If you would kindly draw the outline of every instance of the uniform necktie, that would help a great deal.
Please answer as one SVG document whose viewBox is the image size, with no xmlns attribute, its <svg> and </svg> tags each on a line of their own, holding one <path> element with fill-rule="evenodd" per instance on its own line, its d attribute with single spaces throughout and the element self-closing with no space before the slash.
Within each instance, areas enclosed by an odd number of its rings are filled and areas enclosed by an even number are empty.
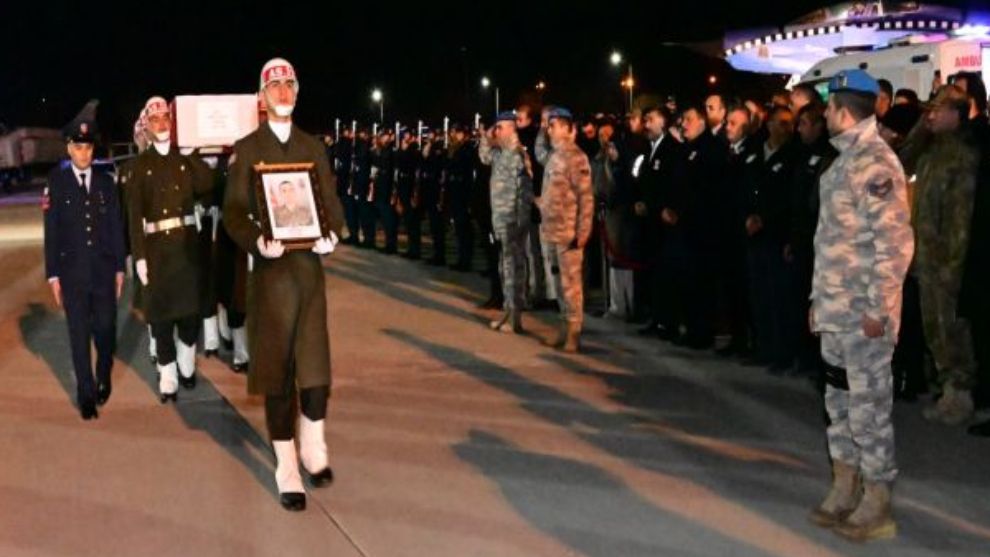
<svg viewBox="0 0 990 557">
<path fill-rule="evenodd" d="M 83 189 L 88 193 L 88 187 L 86 181 L 86 177 L 87 177 L 86 173 L 81 173 L 79 176 L 80 184 Z"/>
</svg>

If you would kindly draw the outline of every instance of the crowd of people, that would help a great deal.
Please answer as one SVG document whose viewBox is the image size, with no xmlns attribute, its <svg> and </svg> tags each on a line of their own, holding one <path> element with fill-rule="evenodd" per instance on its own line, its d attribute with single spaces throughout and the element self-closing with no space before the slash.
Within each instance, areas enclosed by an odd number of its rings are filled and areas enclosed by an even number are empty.
<svg viewBox="0 0 990 557">
<path fill-rule="evenodd" d="M 709 350 L 776 375 L 822 376 L 820 342 L 808 325 L 819 208 L 819 179 L 838 155 L 826 125 L 826 98 L 812 85 L 800 84 L 765 101 L 717 94 L 678 106 L 674 100 L 637 106 L 622 120 L 604 113 L 573 121 L 573 141 L 589 159 L 594 207 L 579 213 L 593 224 L 591 236 L 580 241 L 584 256 L 581 280 L 585 288 L 603 288 L 607 298 L 604 316 L 641 324 L 640 334 L 697 350 Z M 558 300 L 552 245 L 539 239 L 544 173 L 537 144 L 546 140 L 548 117 L 555 108 L 520 105 L 511 116 L 500 114 L 492 129 L 455 124 L 446 135 L 443 130 L 384 129 L 373 138 L 365 128 L 327 140 L 351 234 L 343 242 L 374 248 L 378 222 L 384 230 L 384 253 L 397 253 L 400 225 L 409 236 L 405 258 L 423 257 L 421 224 L 427 221 L 433 244 L 429 264 L 445 266 L 447 227 L 451 222 L 457 246 L 453 270 L 470 271 L 476 245 L 485 250 L 492 295 L 482 307 L 507 310 L 493 328 L 521 330 L 516 310 L 554 308 Z M 907 178 L 917 252 L 903 286 L 904 306 L 894 367 L 896 398 L 913 401 L 927 391 L 938 395 L 936 404 L 924 412 L 930 419 L 956 425 L 968 422 L 977 406 L 986 406 L 989 379 L 979 371 L 987 366 L 987 296 L 977 287 L 986 270 L 986 203 L 987 115 L 984 85 L 979 74 L 956 74 L 924 104 L 911 89 L 896 90 L 881 78 L 874 108 L 879 134 L 898 155 Z M 507 141 L 519 154 L 505 176 L 492 176 L 490 145 Z M 510 192 L 507 202 L 501 185 L 519 176 Z M 974 434 L 990 434 L 986 424 L 972 428 Z M 952 110 L 965 113 L 958 122 L 951 122 Z M 716 347 L 716 336 L 729 338 Z M 500 280 L 511 283 L 504 294 Z"/>
<path fill-rule="evenodd" d="M 265 398 L 266 423 L 277 461 L 275 476 L 282 506 L 291 511 L 306 508 L 300 465 L 314 487 L 332 482 L 323 430 L 331 378 L 324 275 L 320 258 L 333 252 L 338 242 L 398 255 L 403 228 L 407 258 L 445 267 L 448 231 L 455 237 L 453 270 L 471 272 L 480 244 L 492 292 L 484 307 L 502 312 L 489 324 L 495 332 L 522 333 L 524 310 L 556 309 L 561 314 L 559 335 L 547 343 L 573 353 L 580 350 L 586 288 L 600 288 L 607 295 L 602 317 L 640 323 L 639 334 L 782 374 L 815 377 L 823 390 L 834 479 L 827 498 L 812 512 L 811 521 L 858 541 L 891 536 L 897 531 L 890 512 L 890 487 L 896 476 L 891 409 L 894 396 L 911 400 L 927 391 L 934 395 L 924 417 L 953 427 L 970 423 L 978 406 L 987 405 L 988 294 L 988 184 L 990 176 L 990 131 L 985 87 L 979 74 L 956 73 L 926 101 L 856 69 L 828 79 L 824 92 L 806 83 L 770 96 L 770 102 L 715 93 L 695 103 L 643 102 L 622 119 L 601 113 L 580 120 L 562 106 L 524 106 L 497 114 L 491 128 L 458 124 L 442 130 L 348 130 L 321 143 L 291 123 L 299 87 L 294 68 L 284 59 L 273 59 L 260 71 L 259 92 L 267 119 L 222 158 L 204 157 L 173 146 L 171 108 L 162 97 L 149 98 L 134 128 L 140 154 L 120 167 L 118 184 L 92 166 L 94 131 L 83 121 L 66 132 L 71 165 L 52 171 L 44 198 L 46 271 L 55 300 L 66 309 L 81 416 L 90 421 L 110 398 L 114 321 L 129 255 L 139 289 L 133 303 L 148 325 L 161 402 L 177 401 L 179 389 L 195 389 L 197 339 L 211 357 L 228 341 L 234 371 L 248 373 L 247 390 Z M 300 168 L 309 168 L 325 235 L 301 245 L 284 244 L 264 225 L 264 204 L 253 186 L 264 168 Z M 990 435 L 990 424 L 972 425 L 974 435 Z M 90 358 L 91 340 L 98 350 L 95 379 Z M 310 222 L 286 213 L 282 221 Z"/>
</svg>

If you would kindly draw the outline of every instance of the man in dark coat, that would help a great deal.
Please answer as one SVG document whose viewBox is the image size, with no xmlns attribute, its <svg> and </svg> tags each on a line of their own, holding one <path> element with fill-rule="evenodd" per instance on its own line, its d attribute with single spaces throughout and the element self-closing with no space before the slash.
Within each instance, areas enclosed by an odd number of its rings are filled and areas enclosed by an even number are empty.
<svg viewBox="0 0 990 557">
<path fill-rule="evenodd" d="M 225 225 L 233 240 L 252 256 L 253 266 L 248 279 L 247 304 L 249 346 L 251 358 L 248 380 L 249 393 L 264 395 L 266 422 L 277 460 L 275 476 L 282 506 L 288 510 L 305 509 L 305 497 L 298 461 L 316 486 L 331 482 L 324 428 L 331 376 L 324 273 L 320 256 L 331 253 L 343 226 L 343 213 L 336 189 L 336 180 L 322 145 L 317 139 L 294 126 L 291 117 L 298 91 L 295 70 L 286 60 L 277 58 L 268 62 L 261 71 L 260 94 L 268 107 L 269 121 L 235 144 L 224 206 Z M 268 164 L 314 163 L 317 182 L 314 187 L 322 199 L 331 237 L 319 239 L 312 248 L 287 251 L 280 241 L 266 239 L 253 216 L 259 215 L 259 202 L 254 193 L 255 166 L 263 161 Z M 297 460 L 295 440 L 298 406 L 302 413 L 299 430 L 300 446 Z"/>
</svg>

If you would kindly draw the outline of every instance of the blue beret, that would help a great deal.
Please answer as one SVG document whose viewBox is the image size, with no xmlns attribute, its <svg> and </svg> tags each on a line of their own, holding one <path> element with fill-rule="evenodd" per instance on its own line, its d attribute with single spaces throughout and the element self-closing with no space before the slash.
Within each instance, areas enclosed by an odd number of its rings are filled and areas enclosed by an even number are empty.
<svg viewBox="0 0 990 557">
<path fill-rule="evenodd" d="M 573 116 L 571 112 L 565 108 L 559 107 L 553 107 L 548 113 L 548 121 L 551 121 L 555 119 L 565 119 L 573 122 Z"/>
<path fill-rule="evenodd" d="M 828 84 L 828 92 L 831 93 L 842 91 L 847 91 L 877 95 L 879 92 L 879 84 L 870 74 L 865 71 L 857 69 L 841 71 L 831 78 Z"/>
<path fill-rule="evenodd" d="M 502 111 L 497 114 L 496 118 L 496 122 L 500 122 L 507 121 L 515 122 L 516 116 L 513 111 Z"/>
</svg>

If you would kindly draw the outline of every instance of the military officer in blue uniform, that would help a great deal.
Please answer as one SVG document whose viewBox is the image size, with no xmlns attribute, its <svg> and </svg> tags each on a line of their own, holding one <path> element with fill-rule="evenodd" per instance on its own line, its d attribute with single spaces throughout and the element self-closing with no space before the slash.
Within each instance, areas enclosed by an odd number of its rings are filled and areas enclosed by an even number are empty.
<svg viewBox="0 0 990 557">
<path fill-rule="evenodd" d="M 115 345 L 115 327 L 116 305 L 122 290 L 125 262 L 124 230 L 116 186 L 112 177 L 92 168 L 94 131 L 92 122 L 80 122 L 67 131 L 67 150 L 71 160 L 69 166 L 57 168 L 50 173 L 43 201 L 46 275 L 56 303 L 66 311 L 72 358 L 76 377 L 78 406 L 83 420 L 98 418 L 97 406 L 105 404 L 111 393 L 111 370 Z M 97 351 L 96 374 L 94 379 L 90 347 L 92 341 Z"/>
</svg>

